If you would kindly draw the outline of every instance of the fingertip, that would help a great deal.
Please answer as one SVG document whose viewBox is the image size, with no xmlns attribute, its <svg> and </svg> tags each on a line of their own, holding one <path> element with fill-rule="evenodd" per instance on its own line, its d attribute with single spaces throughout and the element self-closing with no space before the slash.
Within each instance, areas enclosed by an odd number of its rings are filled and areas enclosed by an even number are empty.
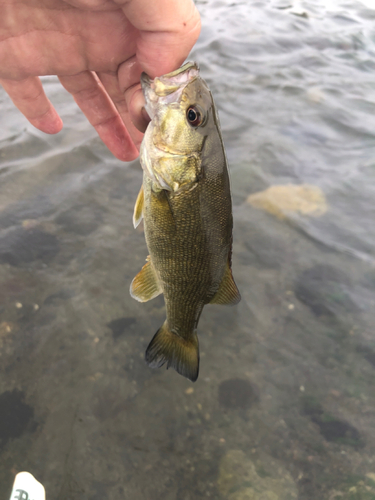
<svg viewBox="0 0 375 500">
<path fill-rule="evenodd" d="M 62 130 L 63 126 L 63 121 L 54 108 L 48 110 L 45 114 L 39 117 L 33 119 L 29 119 L 30 123 L 35 127 L 43 132 L 51 135 L 56 134 Z"/>
<path fill-rule="evenodd" d="M 141 111 L 142 114 L 142 118 L 146 124 L 146 129 L 151 120 L 151 118 L 148 113 L 145 107 L 143 107 Z"/>
<path fill-rule="evenodd" d="M 110 120 L 105 123 L 96 125 L 95 128 L 100 138 L 116 158 L 122 161 L 133 161 L 139 156 L 139 152 L 123 122 L 122 121 L 119 116 L 115 116 Z"/>
<path fill-rule="evenodd" d="M 141 87 L 140 80 L 142 68 L 137 59 L 136 56 L 134 56 L 121 64 L 118 70 L 118 80 L 120 88 L 125 98 L 127 106 L 127 113 L 129 113 L 131 123 L 134 128 L 134 134 L 139 136 L 139 132 L 144 133 L 150 120 L 145 110 L 145 101 Z M 136 143 L 140 137 L 133 137 Z M 127 119 L 126 121 L 128 126 L 130 125 Z"/>
</svg>

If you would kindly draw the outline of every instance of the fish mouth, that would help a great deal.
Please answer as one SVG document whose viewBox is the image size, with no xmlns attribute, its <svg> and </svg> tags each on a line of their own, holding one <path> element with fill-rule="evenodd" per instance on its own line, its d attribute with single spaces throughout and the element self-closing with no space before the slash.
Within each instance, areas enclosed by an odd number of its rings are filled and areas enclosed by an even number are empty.
<svg viewBox="0 0 375 500">
<path fill-rule="evenodd" d="M 146 110 L 152 119 L 154 115 L 156 105 L 161 99 L 165 105 L 178 99 L 186 85 L 197 78 L 199 75 L 199 67 L 197 63 L 193 62 L 187 62 L 178 69 L 164 75 L 151 79 L 146 73 L 142 73 L 140 80 L 146 103 Z"/>
<path fill-rule="evenodd" d="M 199 73 L 199 67 L 197 63 L 191 61 L 186 63 L 178 69 L 154 79 L 151 79 L 144 71 L 141 75 L 141 84 L 144 92 L 151 87 L 155 92 L 155 93 L 161 97 L 165 96 L 177 90 L 180 86 L 197 77 Z"/>
</svg>

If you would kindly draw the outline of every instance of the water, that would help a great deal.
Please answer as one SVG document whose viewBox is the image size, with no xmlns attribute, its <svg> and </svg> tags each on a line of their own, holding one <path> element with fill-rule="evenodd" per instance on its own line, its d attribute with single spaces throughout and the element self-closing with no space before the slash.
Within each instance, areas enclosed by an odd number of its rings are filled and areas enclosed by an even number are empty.
<svg viewBox="0 0 375 500">
<path fill-rule="evenodd" d="M 375 201 L 375 85 L 375 12 L 364 2 L 338 0 L 295 3 L 287 0 L 235 2 L 210 0 L 197 2 L 203 19 L 202 35 L 192 55 L 215 95 L 230 166 L 235 218 L 233 270 L 243 298 L 238 307 L 206 307 L 200 320 L 201 376 L 194 385 L 171 371 L 148 369 L 143 360 L 145 347 L 165 318 L 162 297 L 141 305 L 128 295 L 129 284 L 148 256 L 142 229 L 133 230 L 131 218 L 142 175 L 138 162 L 124 164 L 112 158 L 67 94 L 52 77 L 44 78 L 45 90 L 64 120 L 64 130 L 55 137 L 46 136 L 31 127 L 0 91 L 1 118 L 0 137 L 0 470 L 1 498 L 8 499 L 15 473 L 26 469 L 45 485 L 48 500 L 109 500 L 123 498 L 181 500 L 211 498 L 221 500 L 308 500 L 312 499 L 375 500 L 375 334 Z M 326 199 L 326 210 L 281 212 L 278 217 L 249 203 L 248 197 L 273 186 L 313 185 Z"/>
</svg>

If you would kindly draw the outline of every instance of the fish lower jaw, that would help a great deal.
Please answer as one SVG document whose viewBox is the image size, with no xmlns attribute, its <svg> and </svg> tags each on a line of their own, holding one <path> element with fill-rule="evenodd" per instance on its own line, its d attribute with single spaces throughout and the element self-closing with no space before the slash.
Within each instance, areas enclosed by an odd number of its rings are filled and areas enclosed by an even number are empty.
<svg viewBox="0 0 375 500">
<path fill-rule="evenodd" d="M 160 144 L 156 145 L 154 143 L 154 148 L 153 152 L 155 157 L 157 158 L 166 157 L 174 157 L 172 158 L 181 157 L 185 157 L 187 156 L 185 152 L 183 152 L 171 149 L 171 148 L 164 144 Z"/>
</svg>

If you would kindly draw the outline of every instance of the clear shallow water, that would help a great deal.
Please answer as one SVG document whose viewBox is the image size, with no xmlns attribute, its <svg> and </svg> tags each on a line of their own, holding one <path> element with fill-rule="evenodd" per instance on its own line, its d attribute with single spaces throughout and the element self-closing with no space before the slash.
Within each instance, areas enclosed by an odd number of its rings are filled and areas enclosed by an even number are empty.
<svg viewBox="0 0 375 500">
<path fill-rule="evenodd" d="M 131 218 L 142 175 L 138 162 L 124 164 L 112 158 L 70 99 L 53 78 L 45 78 L 46 91 L 62 116 L 66 127 L 58 136 L 48 137 L 31 128 L 0 91 L 1 120 L 0 139 L 0 497 L 8 499 L 15 472 L 29 470 L 45 485 L 48 500 L 121 498 L 186 500 L 212 498 L 220 500 L 333 499 L 375 499 L 375 333 L 375 203 L 375 139 L 374 128 L 375 12 L 359 2 L 229 2 L 211 0 L 197 3 L 203 19 L 203 32 L 193 54 L 216 99 L 231 171 L 235 223 L 233 269 L 243 300 L 236 308 L 206 307 L 200 321 L 201 373 L 195 385 L 172 372 L 150 370 L 143 361 L 144 350 L 165 316 L 161 297 L 143 305 L 133 301 L 128 292 L 130 281 L 142 266 L 147 253 L 142 230 L 133 230 Z M 290 212 L 284 221 L 247 203 L 247 197 L 273 185 L 316 185 L 324 194 L 329 209 L 317 218 Z"/>
</svg>

